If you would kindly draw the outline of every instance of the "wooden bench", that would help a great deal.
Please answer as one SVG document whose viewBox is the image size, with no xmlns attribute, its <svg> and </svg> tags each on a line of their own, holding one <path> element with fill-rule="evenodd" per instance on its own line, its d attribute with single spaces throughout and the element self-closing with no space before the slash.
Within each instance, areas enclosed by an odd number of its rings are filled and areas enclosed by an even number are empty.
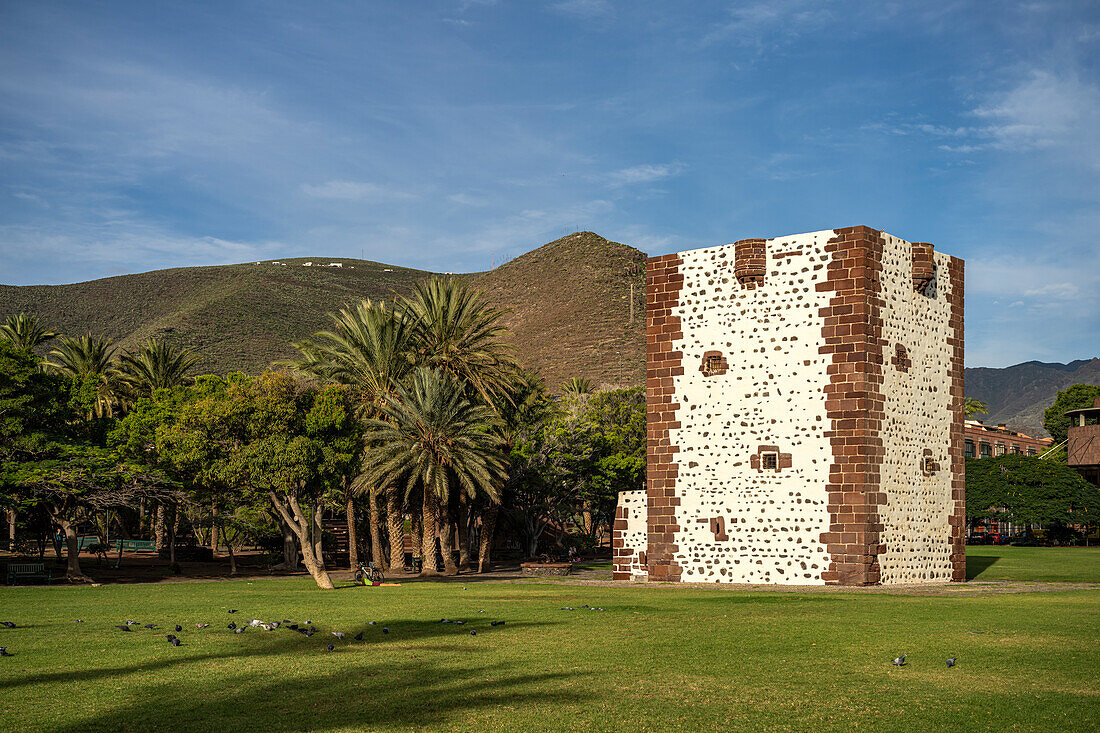
<svg viewBox="0 0 1100 733">
<path fill-rule="evenodd" d="M 140 553 L 151 553 L 156 552 L 155 542 L 151 540 L 117 540 L 114 548 L 116 552 L 121 551 Z"/>
<path fill-rule="evenodd" d="M 570 574 L 572 568 L 572 564 L 568 562 L 559 563 L 555 562 L 527 562 L 521 564 L 521 571 L 523 576 L 565 576 Z"/>
<path fill-rule="evenodd" d="M 14 585 L 17 580 L 26 579 L 34 579 L 45 580 L 52 585 L 52 576 L 46 568 L 45 563 L 9 563 L 7 569 L 7 585 Z"/>
</svg>

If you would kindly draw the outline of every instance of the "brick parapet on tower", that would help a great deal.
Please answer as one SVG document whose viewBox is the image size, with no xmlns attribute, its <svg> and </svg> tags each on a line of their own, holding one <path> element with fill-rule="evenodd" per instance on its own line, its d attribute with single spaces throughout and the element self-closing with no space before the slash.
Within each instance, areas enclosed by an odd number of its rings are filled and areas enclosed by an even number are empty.
<svg viewBox="0 0 1100 733">
<path fill-rule="evenodd" d="M 648 549 L 646 555 L 648 574 L 651 580 L 680 580 L 680 569 L 673 558 L 677 550 L 675 536 L 679 529 L 676 516 L 679 504 L 676 489 L 678 467 L 676 461 L 677 447 L 671 444 L 669 431 L 680 426 L 675 417 L 679 406 L 674 400 L 674 377 L 683 375 L 682 353 L 674 348 L 674 343 L 682 338 L 680 318 L 672 313 L 678 304 L 684 276 L 678 271 L 683 261 L 675 254 L 648 259 L 647 268 L 647 527 Z"/>
<path fill-rule="evenodd" d="M 950 319 L 952 359 L 949 377 L 950 381 L 952 417 L 950 444 L 950 453 L 952 477 L 952 498 L 954 510 L 950 518 L 952 579 L 957 582 L 966 581 L 965 537 L 966 533 L 965 498 L 965 407 L 964 384 L 964 336 L 965 332 L 964 311 L 965 276 L 964 261 L 954 257 L 948 257 L 948 268 Z"/>
<path fill-rule="evenodd" d="M 826 248 L 831 254 L 827 280 L 816 288 L 833 293 L 828 306 L 819 312 L 824 320 L 820 353 L 832 356 L 828 368 L 829 382 L 825 387 L 825 411 L 831 426 L 827 434 L 834 452 L 827 488 L 830 526 L 821 539 L 826 545 L 832 562 L 821 578 L 828 584 L 865 585 L 880 582 L 878 556 L 882 550 L 878 506 L 887 501 L 880 489 L 880 468 L 884 454 L 881 432 L 885 413 L 885 398 L 882 392 L 883 355 L 880 282 L 883 242 L 880 232 L 863 226 L 838 229 Z"/>
</svg>

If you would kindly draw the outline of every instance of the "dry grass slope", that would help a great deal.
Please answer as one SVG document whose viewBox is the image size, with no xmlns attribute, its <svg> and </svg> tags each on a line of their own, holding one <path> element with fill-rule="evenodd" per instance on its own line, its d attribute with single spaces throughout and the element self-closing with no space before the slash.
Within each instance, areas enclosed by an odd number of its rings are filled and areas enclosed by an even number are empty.
<svg viewBox="0 0 1100 733">
<path fill-rule="evenodd" d="M 57 286 L 0 286 L 0 319 L 20 311 L 35 314 L 51 327 L 65 334 L 95 333 L 111 337 L 124 348 L 153 336 L 194 350 L 204 357 L 199 369 L 209 372 L 243 371 L 256 374 L 275 360 L 293 355 L 289 343 L 329 325 L 327 314 L 361 298 L 385 299 L 408 292 L 414 283 L 432 273 L 360 260 L 297 257 L 283 266 L 270 263 L 169 269 Z M 461 276 L 481 287 L 498 307 L 508 310 L 507 321 L 521 362 L 541 372 L 552 387 L 576 375 L 601 383 L 641 384 L 644 380 L 644 254 L 628 246 L 610 242 L 590 232 L 580 232 L 552 242 L 489 272 Z M 635 282 L 635 321 L 629 324 L 629 282 Z M 332 261 L 342 262 L 343 268 L 315 266 Z"/>
</svg>

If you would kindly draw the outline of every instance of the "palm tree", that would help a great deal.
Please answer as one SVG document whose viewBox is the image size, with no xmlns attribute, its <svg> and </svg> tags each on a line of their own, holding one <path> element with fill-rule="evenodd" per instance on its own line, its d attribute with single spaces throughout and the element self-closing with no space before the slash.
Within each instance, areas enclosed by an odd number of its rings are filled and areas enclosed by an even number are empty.
<svg viewBox="0 0 1100 733">
<path fill-rule="evenodd" d="M 988 404 L 976 398 L 966 397 L 964 403 L 964 412 L 966 418 L 970 418 L 977 414 L 988 414 Z"/>
<path fill-rule="evenodd" d="M 135 352 L 125 351 L 120 358 L 118 372 L 119 380 L 131 397 L 142 397 L 151 396 L 157 389 L 174 387 L 191 383 L 190 372 L 199 359 L 198 355 L 186 349 L 178 349 L 151 338 Z"/>
<path fill-rule="evenodd" d="M 42 343 L 58 336 L 56 332 L 48 330 L 41 325 L 37 316 L 20 313 L 20 314 L 8 317 L 5 324 L 0 326 L 0 337 L 7 338 L 16 349 L 30 350 Z"/>
<path fill-rule="evenodd" d="M 46 366 L 64 375 L 94 382 L 96 391 L 96 399 L 88 417 L 114 416 L 114 379 L 115 373 L 112 361 L 115 350 L 110 339 L 87 335 L 75 338 L 62 336 L 57 347 L 51 351 Z"/>
<path fill-rule="evenodd" d="M 411 375 L 408 388 L 398 387 L 395 399 L 380 407 L 381 419 L 367 420 L 365 441 L 374 449 L 367 452 L 364 471 L 375 485 L 402 487 L 408 496 L 420 490 L 422 506 L 422 538 L 423 574 L 432 575 L 440 572 L 435 557 L 435 532 L 440 506 L 446 504 L 453 488 L 458 488 L 472 498 L 481 492 L 497 502 L 505 473 L 501 439 L 495 429 L 498 419 L 491 408 L 468 399 L 465 388 L 451 376 L 439 370 L 420 368 Z M 442 548 L 448 572 L 455 572 L 446 539 L 450 533 L 448 521 L 441 525 Z"/>
<path fill-rule="evenodd" d="M 518 367 L 508 347 L 501 340 L 507 334 L 501 323 L 504 313 L 490 306 L 481 293 L 452 278 L 434 277 L 416 285 L 412 294 L 403 300 L 401 305 L 413 326 L 414 351 L 417 364 L 446 372 L 460 382 L 470 385 L 490 405 L 494 398 L 504 394 Z"/>
<path fill-rule="evenodd" d="M 586 378 L 573 377 L 563 384 L 562 389 L 564 393 L 572 395 L 583 395 L 592 393 L 594 388 L 592 381 Z"/>
<path fill-rule="evenodd" d="M 397 312 L 381 303 L 364 300 L 331 316 L 333 329 L 315 333 L 311 338 L 292 344 L 302 354 L 300 359 L 284 362 L 292 368 L 349 386 L 358 395 L 361 420 L 379 417 L 381 407 L 394 398 L 396 387 L 412 368 L 412 330 L 402 312 Z M 396 487 L 390 487 L 385 493 L 390 552 L 388 568 L 381 547 L 378 502 L 382 497 L 377 487 L 361 474 L 351 485 L 347 505 L 352 567 L 358 559 L 354 539 L 354 508 L 351 492 L 368 496 L 372 554 L 375 562 L 387 569 L 403 565 L 404 529 L 403 493 Z"/>
</svg>

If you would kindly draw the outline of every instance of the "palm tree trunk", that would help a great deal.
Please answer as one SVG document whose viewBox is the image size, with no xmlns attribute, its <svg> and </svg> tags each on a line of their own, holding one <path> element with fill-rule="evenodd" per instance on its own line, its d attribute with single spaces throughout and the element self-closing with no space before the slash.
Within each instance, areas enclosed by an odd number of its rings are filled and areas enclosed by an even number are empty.
<svg viewBox="0 0 1100 733">
<path fill-rule="evenodd" d="M 414 561 L 413 568 L 415 568 L 415 558 L 423 558 L 422 539 L 422 529 L 423 523 L 421 518 L 421 514 L 410 515 L 410 529 L 411 551 Z"/>
<path fill-rule="evenodd" d="M 438 518 L 440 547 L 446 575 L 458 575 L 458 569 L 454 559 L 454 541 L 455 533 L 453 528 L 454 524 L 447 503 L 441 501 L 438 506 Z"/>
<path fill-rule="evenodd" d="M 496 523 L 499 511 L 499 506 L 495 504 L 490 504 L 486 509 L 482 519 L 482 525 L 480 535 L 480 543 L 478 561 L 478 572 L 481 573 L 488 571 L 490 566 L 490 553 L 494 537 Z"/>
<path fill-rule="evenodd" d="M 356 514 L 354 500 L 349 486 L 346 486 L 346 495 L 347 499 L 346 506 L 347 525 L 348 535 L 349 566 L 353 571 L 358 565 L 358 542 L 356 528 Z"/>
<path fill-rule="evenodd" d="M 166 542 L 166 509 L 163 503 L 158 503 L 155 510 L 154 529 L 154 534 L 155 548 L 159 554 L 165 550 Z"/>
<path fill-rule="evenodd" d="M 211 530 L 210 547 L 213 553 L 217 554 L 218 544 L 218 531 L 217 520 L 218 512 L 216 502 L 212 506 Z"/>
<path fill-rule="evenodd" d="M 399 488 L 392 486 L 385 490 L 387 503 L 386 510 L 390 549 L 389 568 L 393 573 L 404 568 L 404 517 L 402 496 Z"/>
<path fill-rule="evenodd" d="M 422 549 L 421 556 L 423 562 L 421 576 L 434 576 L 440 574 L 435 551 L 436 543 L 437 508 L 439 503 L 429 490 L 424 490 L 422 500 Z"/>
<path fill-rule="evenodd" d="M 370 534 L 371 538 L 371 556 L 377 567 L 381 568 L 385 572 L 390 572 L 390 565 L 386 560 L 382 547 L 380 520 L 380 514 L 378 502 L 381 498 L 376 490 L 368 493 Z"/>
<path fill-rule="evenodd" d="M 457 534 L 458 534 L 459 570 L 465 570 L 469 568 L 471 559 L 469 540 L 469 532 L 470 508 L 468 500 L 465 494 L 460 494 L 458 505 Z"/>
</svg>

